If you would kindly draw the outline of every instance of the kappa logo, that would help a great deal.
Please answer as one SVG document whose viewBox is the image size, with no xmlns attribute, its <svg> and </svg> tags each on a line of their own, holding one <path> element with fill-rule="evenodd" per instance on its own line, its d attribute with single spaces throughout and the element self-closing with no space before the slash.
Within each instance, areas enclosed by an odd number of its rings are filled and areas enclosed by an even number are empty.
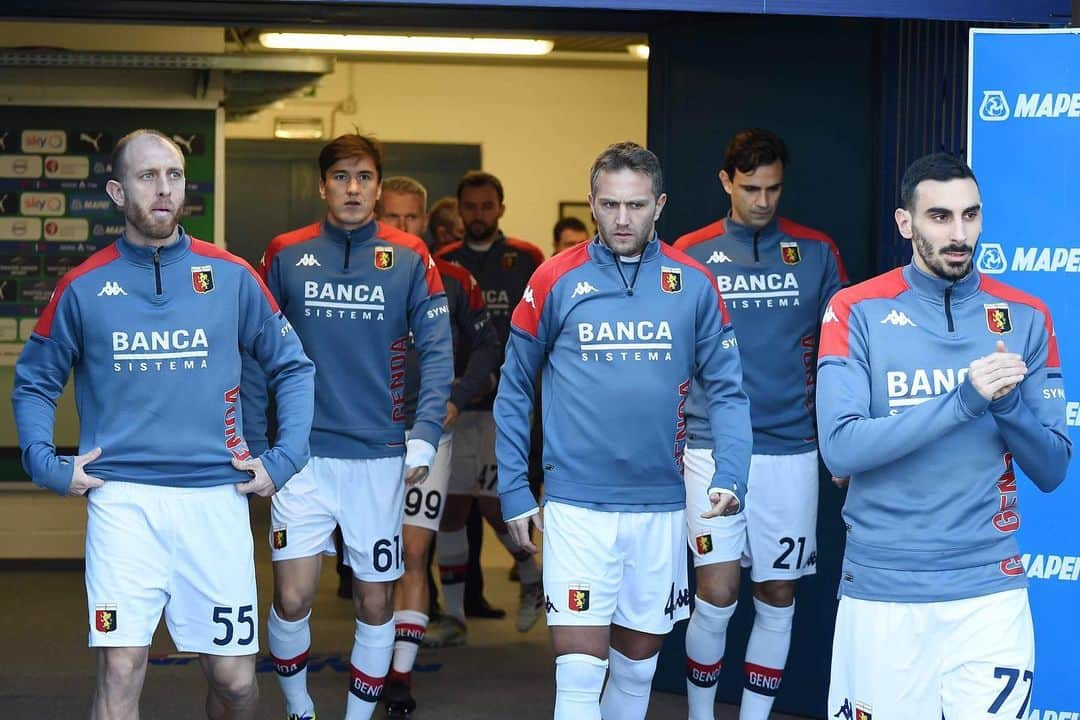
<svg viewBox="0 0 1080 720">
<path fill-rule="evenodd" d="M 112 296 L 127 295 L 127 294 L 117 281 L 106 281 L 97 296 Z"/>
<path fill-rule="evenodd" d="M 838 322 L 838 318 L 831 304 L 828 305 L 823 317 L 822 322 L 823 325 L 832 322 Z"/>
<path fill-rule="evenodd" d="M 732 261 L 725 253 L 715 249 L 706 262 L 708 264 L 727 263 Z"/>
<path fill-rule="evenodd" d="M 305 253 L 295 264 L 295 266 L 310 267 L 321 267 L 321 265 L 315 256 L 311 253 Z"/>
<path fill-rule="evenodd" d="M 839 718 L 842 720 L 853 720 L 853 710 L 850 701 L 846 698 L 837 712 L 832 715 L 833 718 Z"/>
<path fill-rule="evenodd" d="M 908 318 L 904 312 L 893 309 L 881 320 L 881 324 L 889 324 L 902 327 L 904 326 L 917 327 L 915 323 Z"/>
<path fill-rule="evenodd" d="M 986 274 L 1000 274 L 1005 272 L 1008 268 L 1008 264 L 1004 250 L 999 243 L 993 243 L 985 242 L 979 244 L 979 253 L 976 262 L 976 266 L 979 271 Z"/>
<path fill-rule="evenodd" d="M 526 303 L 532 307 L 535 311 L 536 307 L 534 297 L 534 292 L 531 286 L 527 286 L 524 291 L 522 297 L 522 302 Z"/>
<path fill-rule="evenodd" d="M 979 109 L 979 118 L 987 122 L 998 122 L 1008 120 L 1011 115 L 1009 104 L 1003 91 L 999 90 L 984 90 L 982 100 Z"/>
<path fill-rule="evenodd" d="M 598 292 L 597 288 L 586 281 L 578 282 L 571 296 L 571 299 L 580 296 Z"/>
<path fill-rule="evenodd" d="M 546 613 L 557 613 L 559 612 L 557 608 L 551 599 L 550 595 L 545 595 L 545 609 Z"/>
</svg>

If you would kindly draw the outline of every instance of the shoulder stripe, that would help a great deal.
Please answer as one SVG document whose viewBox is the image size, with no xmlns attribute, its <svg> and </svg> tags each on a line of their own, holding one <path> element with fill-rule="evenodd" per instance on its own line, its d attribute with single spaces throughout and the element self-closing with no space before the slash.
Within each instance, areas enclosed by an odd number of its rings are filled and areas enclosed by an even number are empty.
<svg viewBox="0 0 1080 720">
<path fill-rule="evenodd" d="M 725 227 L 724 220 L 720 219 L 710 224 L 679 237 L 674 244 L 674 247 L 681 250 L 686 250 L 694 245 L 722 236 L 725 232 Z"/>
<path fill-rule="evenodd" d="M 662 255 L 672 260 L 686 265 L 704 274 L 708 284 L 716 294 L 718 301 L 718 306 L 722 316 L 722 322 L 725 327 L 731 324 L 731 320 L 726 305 L 720 292 L 715 276 L 703 265 L 679 248 L 673 247 L 662 242 L 660 242 L 660 251 Z"/>
<path fill-rule="evenodd" d="M 527 241 L 521 239 L 507 236 L 506 239 L 507 246 L 515 250 L 526 253 L 532 257 L 536 266 L 539 267 L 545 260 L 545 256 L 539 247 Z"/>
<path fill-rule="evenodd" d="M 1050 310 L 1042 300 L 1033 295 L 1029 294 L 995 279 L 982 275 L 980 275 L 980 290 L 996 298 L 1006 301 L 1029 306 L 1042 314 L 1046 331 L 1048 335 L 1048 350 L 1047 367 L 1056 369 L 1061 367 L 1058 344 Z"/>
<path fill-rule="evenodd" d="M 443 258 L 447 258 L 452 254 L 463 247 L 464 245 L 463 241 L 457 241 L 443 246 L 436 251 L 436 257 Z"/>
<path fill-rule="evenodd" d="M 458 282 L 464 289 L 468 299 L 470 310 L 477 311 L 483 308 L 485 304 L 480 286 L 470 272 L 462 266 L 447 261 L 436 257 L 435 263 L 438 270 L 444 277 L 448 277 Z"/>
<path fill-rule="evenodd" d="M 272 239 L 259 264 L 258 271 L 261 277 L 265 280 L 274 259 L 278 253 L 290 246 L 310 240 L 318 236 L 322 229 L 322 222 L 317 222 L 276 236 Z"/>
<path fill-rule="evenodd" d="M 590 243 L 582 243 L 543 262 L 530 279 L 521 300 L 512 314 L 511 325 L 536 338 L 542 314 L 547 300 L 553 287 L 561 277 L 588 262 L 590 258 L 588 250 Z"/>
<path fill-rule="evenodd" d="M 424 276 L 427 287 L 427 293 L 429 297 L 445 293 L 441 277 L 433 259 L 426 245 L 422 239 L 414 235 L 406 233 L 384 223 L 377 222 L 376 238 L 378 239 L 409 250 L 417 255 L 424 270 Z"/>
<path fill-rule="evenodd" d="M 252 275 L 257 282 L 260 289 L 267 300 L 274 313 L 280 312 L 278 304 L 265 283 L 261 275 L 253 269 L 247 261 L 213 244 L 191 237 L 191 250 L 193 254 L 225 261 L 238 265 Z"/>
<path fill-rule="evenodd" d="M 832 298 L 821 321 L 821 328 L 819 346 L 819 359 L 829 356 L 850 357 L 850 314 L 854 305 L 865 300 L 895 298 L 910 288 L 903 276 L 902 268 L 897 268 L 853 286 L 842 289 Z"/>
<path fill-rule="evenodd" d="M 35 325 L 33 332 L 44 337 L 50 337 L 51 329 L 58 303 L 61 297 L 74 280 L 81 276 L 106 265 L 114 261 L 120 257 L 117 241 L 93 254 L 82 263 L 65 274 L 58 283 L 47 305 Z"/>
<path fill-rule="evenodd" d="M 838 249 L 831 237 L 820 231 L 799 224 L 786 218 L 781 217 L 778 221 L 778 228 L 785 234 L 794 238 L 822 242 L 827 246 L 836 262 L 840 281 L 842 285 L 848 285 L 850 281 Z"/>
</svg>

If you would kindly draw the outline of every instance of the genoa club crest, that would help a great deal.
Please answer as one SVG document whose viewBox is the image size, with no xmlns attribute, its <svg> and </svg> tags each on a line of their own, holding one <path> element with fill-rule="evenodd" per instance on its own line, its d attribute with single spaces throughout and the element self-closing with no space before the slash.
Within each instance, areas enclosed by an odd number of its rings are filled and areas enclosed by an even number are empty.
<svg viewBox="0 0 1080 720">
<path fill-rule="evenodd" d="M 713 550 L 713 544 L 710 532 L 696 536 L 695 538 L 697 550 L 699 555 L 705 555 L 709 553 Z"/>
<path fill-rule="evenodd" d="M 388 270 L 392 268 L 394 264 L 394 251 L 393 247 L 387 246 L 379 246 L 374 249 L 374 266 L 380 270 Z"/>
<path fill-rule="evenodd" d="M 517 263 L 518 253 L 514 251 L 508 251 L 503 254 L 501 261 L 503 270 L 511 270 Z"/>
<path fill-rule="evenodd" d="M 784 263 L 788 265 L 797 265 L 801 260 L 801 253 L 800 248 L 797 242 L 780 242 L 781 257 Z"/>
<path fill-rule="evenodd" d="M 872 706 L 859 702 L 857 702 L 855 708 L 855 720 L 872 720 Z"/>
<path fill-rule="evenodd" d="M 285 527 L 272 529 L 271 539 L 273 548 L 279 550 L 285 548 L 287 544 L 287 532 Z"/>
<path fill-rule="evenodd" d="M 589 609 L 590 601 L 590 591 L 588 585 L 570 585 L 568 591 L 568 609 L 574 612 L 582 612 Z"/>
<path fill-rule="evenodd" d="M 673 294 L 681 292 L 682 288 L 682 279 L 681 268 L 674 268 L 662 266 L 660 280 L 662 292 Z"/>
<path fill-rule="evenodd" d="M 1004 303 L 984 305 L 986 316 L 987 327 L 991 333 L 1002 335 L 1012 331 L 1011 317 L 1008 305 Z"/>
<path fill-rule="evenodd" d="M 191 272 L 192 286 L 195 292 L 199 294 L 206 294 L 212 291 L 215 286 L 212 266 L 195 266 L 191 267 Z"/>
<path fill-rule="evenodd" d="M 97 605 L 94 614 L 95 629 L 99 632 L 106 633 L 115 631 L 117 627 L 117 612 L 116 605 L 111 604 L 107 605 Z"/>
</svg>

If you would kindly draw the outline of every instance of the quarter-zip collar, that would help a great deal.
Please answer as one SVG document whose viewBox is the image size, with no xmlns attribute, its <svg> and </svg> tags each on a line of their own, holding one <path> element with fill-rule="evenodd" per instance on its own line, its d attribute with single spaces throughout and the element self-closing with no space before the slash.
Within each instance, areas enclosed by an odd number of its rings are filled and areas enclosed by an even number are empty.
<svg viewBox="0 0 1080 720">
<path fill-rule="evenodd" d="M 749 245 L 752 249 L 754 262 L 760 262 L 766 250 L 771 250 L 778 245 L 781 235 L 778 226 L 778 219 L 776 215 L 764 226 L 759 231 L 735 221 L 730 212 L 724 220 L 725 236 L 729 236 L 735 241 Z"/>
<path fill-rule="evenodd" d="M 155 255 L 160 265 L 164 266 L 180 260 L 187 255 L 191 245 L 191 238 L 182 227 L 178 227 L 178 237 L 176 241 L 166 246 L 156 247 L 137 245 L 133 243 L 122 233 L 116 244 L 119 252 L 126 259 L 136 265 L 150 267 L 155 264 Z"/>
<path fill-rule="evenodd" d="M 947 292 L 952 302 L 958 302 L 974 296 L 979 290 L 982 277 L 973 266 L 971 271 L 961 279 L 954 281 L 927 274 L 911 262 L 902 271 L 905 281 L 919 297 L 937 305 L 944 305 Z"/>
<path fill-rule="evenodd" d="M 601 266 L 608 265 L 614 265 L 616 261 L 614 253 L 611 250 L 597 235 L 590 243 L 588 249 L 590 256 L 596 264 Z M 659 239 L 654 232 L 653 238 L 647 242 L 640 256 L 639 262 L 643 263 L 651 261 L 660 255 Z"/>
<path fill-rule="evenodd" d="M 370 240 L 378 235 L 378 221 L 372 220 L 361 226 L 350 231 L 337 226 L 325 219 L 322 224 L 322 229 L 323 235 L 336 243 L 343 245 L 347 243 L 354 245 Z"/>
</svg>

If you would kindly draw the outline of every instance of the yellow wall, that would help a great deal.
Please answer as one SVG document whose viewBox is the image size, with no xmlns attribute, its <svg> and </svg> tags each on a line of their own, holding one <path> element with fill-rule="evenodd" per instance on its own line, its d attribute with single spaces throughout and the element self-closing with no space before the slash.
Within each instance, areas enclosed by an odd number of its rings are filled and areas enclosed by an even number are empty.
<svg viewBox="0 0 1080 720">
<path fill-rule="evenodd" d="M 337 71 L 323 80 L 315 97 L 287 100 L 243 122 L 226 122 L 226 138 L 272 138 L 275 117 L 322 117 L 328 133 L 347 132 L 354 125 L 386 142 L 481 143 L 484 169 L 499 176 L 505 185 L 507 210 L 501 226 L 508 233 L 532 241 L 549 254 L 551 227 L 558 218 L 559 201 L 584 201 L 588 191 L 587 173 L 593 159 L 607 144 L 622 140 L 645 141 L 647 85 L 645 65 L 633 65 L 624 69 L 550 66 L 362 62 L 338 62 Z M 356 99 L 356 114 L 332 113 L 333 106 L 351 94 Z"/>
</svg>

